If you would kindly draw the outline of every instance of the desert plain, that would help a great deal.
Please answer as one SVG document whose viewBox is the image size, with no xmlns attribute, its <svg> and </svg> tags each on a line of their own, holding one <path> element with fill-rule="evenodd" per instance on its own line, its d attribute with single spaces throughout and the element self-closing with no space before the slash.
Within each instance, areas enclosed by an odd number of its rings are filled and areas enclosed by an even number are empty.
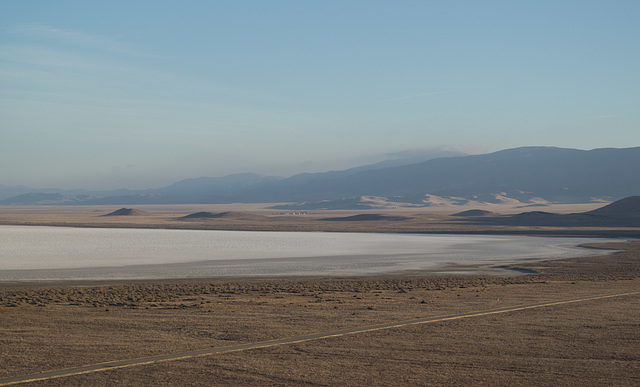
<svg viewBox="0 0 640 387">
<path fill-rule="evenodd" d="M 515 263 L 496 274 L 440 275 L 424 272 L 390 276 L 274 278 L 206 278 L 185 280 L 0 283 L 0 385 L 15 381 L 14 377 L 99 363 L 251 343 L 422 318 L 446 316 L 564 300 L 576 301 L 518 310 L 388 328 L 286 344 L 165 361 L 38 380 L 37 375 L 24 383 L 30 385 L 521 385 L 640 385 L 640 243 L 632 239 L 640 236 L 640 227 L 591 227 L 515 226 L 485 223 L 475 219 L 452 217 L 449 210 L 383 209 L 372 211 L 286 212 L 248 205 L 219 207 L 191 206 L 141 206 L 127 215 L 103 216 L 119 209 L 104 207 L 2 207 L 0 224 L 92 227 L 226 229 L 237 230 L 480 233 L 509 233 L 538 235 L 621 236 L 620 242 L 588 246 L 602 250 L 602 255 L 558 260 Z M 576 210 L 587 211 L 601 206 L 591 203 Z M 210 215 L 183 218 L 199 211 Z M 556 209 L 570 213 L 576 208 Z M 589 299 L 607 294 L 614 297 Z"/>
<path fill-rule="evenodd" d="M 223 204 L 143 205 L 126 208 L 111 205 L 95 206 L 0 206 L 0 225 L 27 225 L 50 226 L 185 229 L 219 230 L 274 231 L 361 232 L 489 234 L 554 235 L 640 237 L 640 227 L 582 224 L 568 225 L 519 225 L 508 220 L 511 215 L 538 209 L 561 214 L 579 213 L 597 209 L 607 204 L 601 202 L 546 205 L 542 208 L 536 207 L 522 207 L 520 202 L 508 203 L 484 204 L 481 211 L 487 214 L 483 216 L 456 216 L 457 213 L 478 210 L 472 206 L 444 204 L 432 207 L 392 206 L 385 202 L 376 208 L 333 210 L 284 210 L 270 208 L 277 204 L 251 203 Z M 632 210 L 637 213 L 640 197 L 633 197 Z"/>
</svg>

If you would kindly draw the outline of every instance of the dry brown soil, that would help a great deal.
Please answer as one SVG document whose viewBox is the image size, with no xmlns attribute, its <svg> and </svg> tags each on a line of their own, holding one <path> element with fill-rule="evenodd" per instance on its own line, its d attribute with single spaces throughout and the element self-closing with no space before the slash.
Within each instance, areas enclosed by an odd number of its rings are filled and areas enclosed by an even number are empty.
<svg viewBox="0 0 640 387">
<path fill-rule="evenodd" d="M 627 250 L 618 254 L 519 265 L 538 274 L 513 277 L 448 277 L 424 275 L 385 277 L 207 280 L 44 285 L 28 284 L 0 287 L 0 378 L 108 361 L 259 341 L 409 319 L 491 309 L 506 306 L 640 290 L 640 242 L 623 242 L 606 246 Z M 485 316 L 404 327 L 293 344 L 113 370 L 28 383 L 32 385 L 462 385 L 640 385 L 640 295 L 631 295 Z"/>
</svg>

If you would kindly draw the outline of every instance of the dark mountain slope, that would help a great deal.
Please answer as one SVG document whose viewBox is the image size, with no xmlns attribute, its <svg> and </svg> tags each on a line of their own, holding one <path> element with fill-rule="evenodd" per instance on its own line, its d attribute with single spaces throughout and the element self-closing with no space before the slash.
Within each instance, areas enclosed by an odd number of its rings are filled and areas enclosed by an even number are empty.
<svg viewBox="0 0 640 387">
<path fill-rule="evenodd" d="M 598 209 L 587 212 L 585 213 L 590 215 L 603 216 L 613 218 L 636 218 L 640 219 L 640 196 L 632 196 L 617 201 Z"/>
<path fill-rule="evenodd" d="M 258 191 L 249 191 L 236 196 L 234 200 L 250 202 L 303 201 L 327 200 L 368 195 L 381 196 L 409 196 L 427 193 L 440 196 L 449 196 L 480 200 L 486 200 L 493 194 L 504 193 L 510 197 L 525 200 L 538 196 L 551 201 L 571 202 L 588 201 L 595 197 L 619 198 L 640 193 L 640 148 L 581 150 L 544 147 L 527 147 L 506 150 L 489 154 L 435 159 L 412 165 L 358 172 L 345 176 L 320 176 L 300 182 L 294 177 L 264 186 Z"/>
<path fill-rule="evenodd" d="M 559 214 L 537 211 L 518 214 L 501 221 L 511 225 L 542 226 L 553 226 L 608 227 L 636 227 L 640 226 L 640 196 L 634 196 L 632 197 L 627 197 L 595 210 L 587 212 L 570 214 Z"/>
<path fill-rule="evenodd" d="M 459 203 L 471 200 L 491 202 L 515 199 L 524 202 L 539 202 L 532 199 L 539 198 L 553 202 L 588 202 L 596 198 L 612 200 L 640 194 L 640 147 L 619 149 L 606 148 L 588 151 L 548 147 L 525 147 L 505 150 L 489 154 L 431 159 L 421 163 L 383 168 L 384 164 L 377 164 L 341 171 L 298 175 L 285 179 L 253 174 L 239 174 L 216 178 L 186 179 L 166 187 L 150 190 L 106 193 L 102 194 L 38 193 L 28 194 L 0 201 L 0 205 L 69 204 L 117 204 L 121 205 L 187 203 L 222 203 L 245 202 L 267 203 L 282 202 L 305 202 L 310 203 L 323 201 L 355 206 L 346 202 L 365 196 L 390 198 L 395 202 L 422 204 L 426 194 L 451 198 Z"/>
</svg>

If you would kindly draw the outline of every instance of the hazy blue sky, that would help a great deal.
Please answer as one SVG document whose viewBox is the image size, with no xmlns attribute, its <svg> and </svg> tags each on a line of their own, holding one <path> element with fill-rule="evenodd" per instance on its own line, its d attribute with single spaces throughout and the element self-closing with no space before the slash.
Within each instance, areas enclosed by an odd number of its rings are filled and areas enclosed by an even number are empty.
<svg viewBox="0 0 640 387">
<path fill-rule="evenodd" d="M 387 152 L 436 147 L 456 147 L 477 153 L 521 146 L 542 145 L 585 149 L 640 146 L 640 1 L 542 1 L 343 1 L 39 1 L 5 0 L 0 3 L 0 185 L 22 184 L 36 187 L 145 188 L 165 185 L 181 178 L 251 172 L 279 175 L 344 168 L 379 159 Z"/>
</svg>

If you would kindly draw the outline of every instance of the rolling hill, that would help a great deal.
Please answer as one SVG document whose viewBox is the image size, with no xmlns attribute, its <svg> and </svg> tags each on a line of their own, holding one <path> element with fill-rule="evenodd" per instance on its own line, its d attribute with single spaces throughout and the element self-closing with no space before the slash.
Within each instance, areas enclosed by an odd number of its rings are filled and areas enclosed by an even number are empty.
<svg viewBox="0 0 640 387">
<path fill-rule="evenodd" d="M 537 211 L 521 213 L 505 219 L 501 222 L 511 225 L 534 226 L 558 226 L 565 227 L 569 226 L 616 227 L 636 227 L 640 226 L 640 196 L 633 196 L 624 198 L 602 207 L 588 212 L 568 214 L 559 214 Z"/>
</svg>

